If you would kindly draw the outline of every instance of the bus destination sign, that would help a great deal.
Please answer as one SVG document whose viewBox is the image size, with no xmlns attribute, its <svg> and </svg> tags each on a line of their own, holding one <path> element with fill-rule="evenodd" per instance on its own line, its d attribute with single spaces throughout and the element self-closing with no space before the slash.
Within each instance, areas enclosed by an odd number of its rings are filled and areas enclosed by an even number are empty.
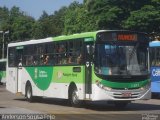
<svg viewBox="0 0 160 120">
<path fill-rule="evenodd" d="M 137 34 L 118 34 L 117 36 L 117 40 L 122 41 L 137 41 Z"/>
<path fill-rule="evenodd" d="M 100 33 L 96 36 L 99 38 L 96 38 L 100 41 L 128 41 L 132 42 L 133 40 L 133 42 L 141 40 L 141 41 L 145 41 L 143 40 L 145 39 L 143 34 L 138 34 L 134 32 L 104 32 Z"/>
</svg>

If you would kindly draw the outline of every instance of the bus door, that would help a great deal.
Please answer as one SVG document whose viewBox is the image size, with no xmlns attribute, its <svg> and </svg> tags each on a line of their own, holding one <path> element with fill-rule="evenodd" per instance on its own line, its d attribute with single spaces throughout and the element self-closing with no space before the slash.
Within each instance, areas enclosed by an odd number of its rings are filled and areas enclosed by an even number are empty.
<svg viewBox="0 0 160 120">
<path fill-rule="evenodd" d="M 86 99 L 90 99 L 91 98 L 92 88 L 92 66 L 93 62 L 92 64 L 93 58 L 93 51 L 92 53 L 93 49 L 93 44 L 92 43 L 88 43 L 86 44 L 85 45 L 85 60 L 86 58 L 85 63 L 85 97 Z"/>
<path fill-rule="evenodd" d="M 17 52 L 17 92 L 22 92 L 22 87 L 21 89 L 22 85 L 21 87 L 22 83 L 22 74 L 23 76 L 22 71 L 22 61 L 23 49 L 17 49 L 16 54 Z"/>
<path fill-rule="evenodd" d="M 6 68 L 7 66 L 6 71 L 6 89 L 11 92 L 14 93 L 18 92 L 17 91 L 17 70 L 15 62 L 16 55 L 15 52 L 15 47 L 9 47 L 8 49 L 7 64 Z"/>
</svg>

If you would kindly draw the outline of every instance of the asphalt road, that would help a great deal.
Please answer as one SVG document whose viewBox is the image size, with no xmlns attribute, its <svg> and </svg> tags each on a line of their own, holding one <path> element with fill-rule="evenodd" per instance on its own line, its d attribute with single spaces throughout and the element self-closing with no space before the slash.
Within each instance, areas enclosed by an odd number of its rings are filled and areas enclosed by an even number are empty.
<svg viewBox="0 0 160 120">
<path fill-rule="evenodd" d="M 158 99 L 153 99 L 145 101 L 137 101 L 133 102 L 130 104 L 124 109 L 118 109 L 116 108 L 112 105 L 108 104 L 105 102 L 98 103 L 96 102 L 90 102 L 80 108 L 78 108 L 70 107 L 65 100 L 57 99 L 52 99 L 46 98 L 40 101 L 35 101 L 37 102 L 31 103 L 27 102 L 23 95 L 21 96 L 13 94 L 7 91 L 6 92 L 5 86 L 0 86 L 0 115 L 1 113 L 0 119 L 2 119 L 6 120 L 5 116 L 3 115 L 14 115 L 18 114 L 23 115 L 21 114 L 28 115 L 37 115 L 45 114 L 50 115 L 52 119 L 59 120 L 160 120 L 160 98 Z M 33 119 L 39 119 L 37 118 L 28 116 L 28 118 Z"/>
</svg>

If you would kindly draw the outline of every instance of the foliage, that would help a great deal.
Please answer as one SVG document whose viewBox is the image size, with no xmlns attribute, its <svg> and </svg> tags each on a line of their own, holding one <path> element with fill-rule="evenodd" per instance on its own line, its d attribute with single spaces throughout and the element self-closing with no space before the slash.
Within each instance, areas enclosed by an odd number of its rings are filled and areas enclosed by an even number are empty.
<svg viewBox="0 0 160 120">
<path fill-rule="evenodd" d="M 8 26 L 8 22 L 7 24 L 8 21 L 8 18 L 9 12 L 8 8 L 4 7 L 2 8 L 0 8 L 0 30 L 6 30 Z"/>
<path fill-rule="evenodd" d="M 21 11 L 18 7 L 14 6 L 10 10 L 5 7 L 0 7 L 0 31 L 5 31 L 9 30 L 10 31 L 9 35 L 10 41 L 22 40 L 22 41 L 30 39 L 38 39 L 66 34 L 70 34 L 79 33 L 87 31 L 93 31 L 103 29 L 126 29 L 146 32 L 148 33 L 155 32 L 160 33 L 160 0 L 140 0 L 142 1 L 134 0 L 84 0 L 83 5 L 77 2 L 73 2 L 67 7 L 63 7 L 57 11 L 50 15 L 49 16 L 45 10 L 37 21 L 32 17 L 27 15 L 24 11 Z M 2 40 L 2 37 L 0 37 L 0 40 Z"/>
<path fill-rule="evenodd" d="M 82 7 L 79 3 L 75 2 L 73 2 L 68 8 L 66 12 L 64 24 L 65 28 L 64 27 L 64 32 L 65 34 L 78 33 L 82 30 L 80 29 L 84 29 L 82 28 L 81 28 L 80 24 L 82 24 L 81 17 L 80 19 L 81 15 L 80 17 L 81 12 L 83 12 L 83 10 L 81 10 L 81 6 Z"/>
<path fill-rule="evenodd" d="M 129 17 L 128 18 L 124 23 L 124 28 L 125 28 L 133 30 L 144 31 L 151 32 L 156 31 L 160 31 L 160 11 L 158 10 L 153 6 L 149 5 L 145 5 L 145 6 L 140 9 L 141 10 L 133 11 L 131 12 L 131 16 Z"/>
<path fill-rule="evenodd" d="M 31 39 L 33 37 L 31 36 L 32 30 L 32 25 L 34 22 L 35 21 L 31 18 L 26 16 L 24 17 L 25 16 L 20 16 L 14 19 L 14 23 L 12 25 L 12 33 L 13 33 L 11 37 L 13 39 L 19 40 L 23 41 L 27 39 Z"/>
</svg>

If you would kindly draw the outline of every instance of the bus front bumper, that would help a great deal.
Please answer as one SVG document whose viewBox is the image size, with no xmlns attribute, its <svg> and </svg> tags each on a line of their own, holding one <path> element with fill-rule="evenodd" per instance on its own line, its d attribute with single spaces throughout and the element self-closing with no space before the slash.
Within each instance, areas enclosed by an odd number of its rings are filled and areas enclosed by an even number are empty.
<svg viewBox="0 0 160 120">
<path fill-rule="evenodd" d="M 142 90 L 143 89 L 139 89 L 125 90 L 119 90 L 113 89 L 109 91 L 101 88 L 99 87 L 95 84 L 92 86 L 93 90 L 92 88 L 92 93 L 91 97 L 92 101 L 106 100 L 111 101 L 127 101 L 142 100 L 147 100 L 151 98 L 151 90 L 150 88 Z"/>
</svg>

